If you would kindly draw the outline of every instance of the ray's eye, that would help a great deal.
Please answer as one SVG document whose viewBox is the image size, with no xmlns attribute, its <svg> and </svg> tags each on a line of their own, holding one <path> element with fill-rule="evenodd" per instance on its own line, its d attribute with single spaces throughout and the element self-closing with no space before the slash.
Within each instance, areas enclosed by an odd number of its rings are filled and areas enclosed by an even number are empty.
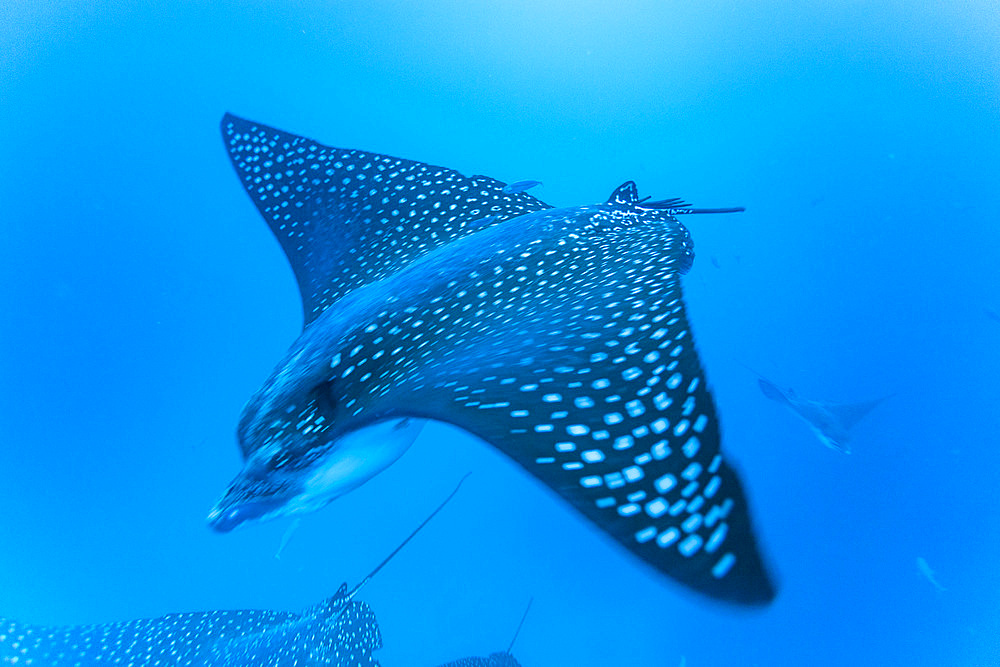
<svg viewBox="0 0 1000 667">
<path fill-rule="evenodd" d="M 275 451 L 271 456 L 256 456 L 251 459 L 246 469 L 246 473 L 249 477 L 260 480 L 264 480 L 268 478 L 269 474 L 281 468 L 288 460 L 287 454 L 280 451 Z"/>
<path fill-rule="evenodd" d="M 336 412 L 338 402 L 336 398 L 334 383 L 331 381 L 319 383 L 312 391 L 313 398 L 318 413 L 332 419 Z"/>
</svg>

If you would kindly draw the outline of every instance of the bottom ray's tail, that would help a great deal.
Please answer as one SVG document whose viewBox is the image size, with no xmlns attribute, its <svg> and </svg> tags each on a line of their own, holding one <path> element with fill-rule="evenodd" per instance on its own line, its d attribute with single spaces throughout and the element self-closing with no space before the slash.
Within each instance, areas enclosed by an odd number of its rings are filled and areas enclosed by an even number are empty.
<svg viewBox="0 0 1000 667">
<path fill-rule="evenodd" d="M 513 646 L 516 640 L 533 603 L 533 598 L 534 597 L 530 598 L 513 636 L 506 652 L 511 653 Z"/>
<path fill-rule="evenodd" d="M 440 504 L 431 514 L 426 517 L 420 525 L 408 536 L 377 566 L 359 583 L 355 587 L 347 596 L 348 601 L 352 600 L 360 589 L 374 577 L 408 542 L 414 538 L 419 531 L 431 521 L 458 492 L 461 486 L 471 473 L 471 472 L 463 476 L 453 490 Z"/>
</svg>

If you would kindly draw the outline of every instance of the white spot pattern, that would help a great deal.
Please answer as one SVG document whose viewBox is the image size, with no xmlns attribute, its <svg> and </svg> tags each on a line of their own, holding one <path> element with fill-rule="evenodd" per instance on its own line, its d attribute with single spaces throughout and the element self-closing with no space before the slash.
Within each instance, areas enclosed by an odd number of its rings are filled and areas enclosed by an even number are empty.
<svg viewBox="0 0 1000 667">
<path fill-rule="evenodd" d="M 258 610 L 218 611 L 172 614 L 158 618 L 71 627 L 31 626 L 0 618 L 0 665 L 47 667 L 83 667 L 91 665 L 120 665 L 124 667 L 146 667 L 154 665 L 185 667 L 225 667 L 256 664 L 283 667 L 313 663 L 317 655 L 325 656 L 323 664 L 339 667 L 376 667 L 378 662 L 372 653 L 383 645 L 374 614 L 365 603 L 353 600 L 341 614 L 346 585 L 336 597 L 312 607 L 301 614 Z"/>
</svg>

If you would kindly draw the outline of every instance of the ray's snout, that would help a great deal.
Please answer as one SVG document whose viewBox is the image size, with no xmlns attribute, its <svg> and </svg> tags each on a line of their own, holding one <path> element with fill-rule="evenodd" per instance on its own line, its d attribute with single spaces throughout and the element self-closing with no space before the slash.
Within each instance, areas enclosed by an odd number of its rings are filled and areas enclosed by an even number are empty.
<svg viewBox="0 0 1000 667">
<path fill-rule="evenodd" d="M 208 523 L 213 530 L 222 533 L 227 533 L 245 522 L 255 520 L 276 509 L 281 503 L 264 501 L 250 501 L 225 508 L 215 507 L 208 517 Z"/>
</svg>

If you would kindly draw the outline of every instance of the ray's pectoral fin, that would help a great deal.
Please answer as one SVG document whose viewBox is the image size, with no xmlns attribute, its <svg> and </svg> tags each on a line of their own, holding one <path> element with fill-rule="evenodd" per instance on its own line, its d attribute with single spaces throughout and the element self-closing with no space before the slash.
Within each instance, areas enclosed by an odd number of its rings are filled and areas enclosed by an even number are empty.
<svg viewBox="0 0 1000 667">
<path fill-rule="evenodd" d="M 825 406 L 831 413 L 835 415 L 845 429 L 850 430 L 881 403 L 893 395 L 889 395 L 875 400 L 855 403 L 826 403 Z"/>
<path fill-rule="evenodd" d="M 47 667 L 70 667 L 82 665 L 198 665 L 202 667 L 245 667 L 249 665 L 326 665 L 330 667 L 359 667 L 379 664 L 372 653 L 382 646 L 381 636 L 373 611 L 363 602 L 346 600 L 346 584 L 334 598 L 301 614 L 263 610 L 227 610 L 172 614 L 156 618 L 69 627 L 26 626 L 0 617 L 0 665 L 43 665 Z"/>
<path fill-rule="evenodd" d="M 226 113 L 220 126 L 232 164 L 251 199 L 280 243 L 295 273 L 301 294 L 306 326 L 348 292 L 389 276 L 428 251 L 505 220 L 551 207 L 524 191 L 530 182 L 506 186 L 500 181 L 481 175 L 466 176 L 452 169 L 370 152 L 330 147 L 300 136 Z M 413 220 L 433 217 L 436 224 L 412 226 Z"/>
<path fill-rule="evenodd" d="M 459 425 L 501 449 L 610 535 L 655 568 L 686 585 L 718 599 L 747 604 L 764 604 L 776 594 L 757 547 L 744 490 L 720 451 L 720 432 L 714 404 L 703 376 L 684 311 L 678 277 L 649 271 L 637 279 L 632 261 L 640 257 L 647 266 L 652 260 L 642 254 L 658 230 L 648 228 L 617 236 L 614 244 L 598 237 L 584 250 L 591 254 L 579 263 L 594 269 L 560 278 L 575 285 L 535 300 L 528 287 L 521 293 L 517 318 L 502 309 L 480 308 L 476 325 L 490 334 L 442 352 L 423 369 L 424 383 L 414 387 L 406 410 Z M 594 318 L 605 326 L 580 326 Z"/>
<path fill-rule="evenodd" d="M 340 667 L 378 666 L 378 662 L 372 653 L 383 647 L 382 638 L 374 613 L 366 603 L 346 600 L 346 585 L 342 585 L 336 596 L 311 608 L 301 615 L 261 631 L 222 638 L 210 645 L 201 657 L 201 664 L 223 667 L 242 667 L 262 659 L 276 665 L 326 665 Z"/>
</svg>

